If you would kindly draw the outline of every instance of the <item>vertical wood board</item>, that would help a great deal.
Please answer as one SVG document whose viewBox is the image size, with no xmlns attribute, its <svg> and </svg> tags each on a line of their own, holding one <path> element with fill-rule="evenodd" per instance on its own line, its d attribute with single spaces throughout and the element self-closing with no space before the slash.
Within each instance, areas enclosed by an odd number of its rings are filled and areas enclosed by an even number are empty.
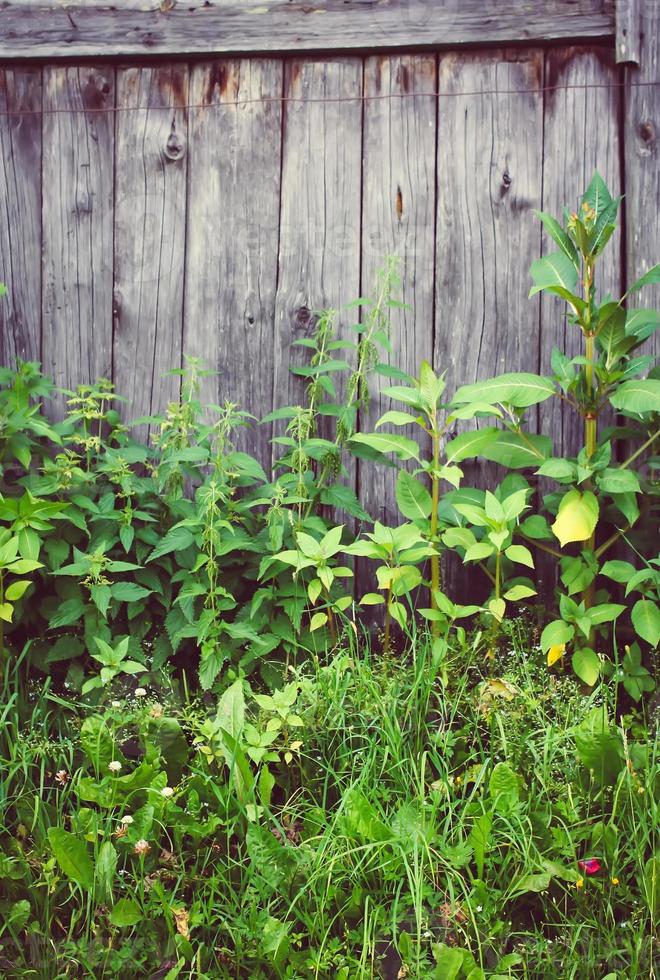
<svg viewBox="0 0 660 980">
<path fill-rule="evenodd" d="M 642 32 L 639 68 L 625 68 L 626 87 L 624 93 L 624 141 L 626 188 L 625 206 L 626 222 L 626 289 L 660 260 L 660 23 L 658 19 L 660 12 L 657 3 L 642 4 L 641 22 Z M 630 305 L 656 308 L 660 307 L 660 285 L 647 287 L 630 301 Z M 654 339 L 645 346 L 643 353 L 660 355 L 660 338 L 656 332 Z"/>
<path fill-rule="evenodd" d="M 0 365 L 15 367 L 17 359 L 40 361 L 41 355 L 41 129 L 42 72 L 40 68 L 0 68 L 0 281 L 7 286 L 7 295 L 0 299 Z"/>
<path fill-rule="evenodd" d="M 434 367 L 447 373 L 448 396 L 460 386 L 510 371 L 536 371 L 539 357 L 539 299 L 529 299 L 528 263 L 539 254 L 540 234 L 533 210 L 541 205 L 542 141 L 542 108 L 543 56 L 539 49 L 441 55 L 439 63 L 438 190 Z M 506 472 L 493 464 L 463 462 L 464 484 L 494 487 Z M 466 573 L 450 565 L 445 574 L 454 591 L 468 591 Z M 470 592 L 474 591 L 474 570 L 470 571 Z"/>
<path fill-rule="evenodd" d="M 42 214 L 43 228 L 43 362 L 45 371 L 53 376 L 57 385 L 67 388 L 102 377 L 111 378 L 112 368 L 113 210 L 114 115 L 113 110 L 115 94 L 115 68 L 97 65 L 93 67 L 48 67 L 44 69 L 43 182 L 44 189 Z M 52 405 L 56 412 L 63 413 L 64 401 L 60 398 Z"/>
<path fill-rule="evenodd" d="M 280 189 L 282 62 L 270 59 L 222 59 L 194 66 L 191 73 L 191 104 L 203 107 L 191 110 L 184 332 L 184 354 L 201 358 L 206 367 L 219 373 L 203 384 L 202 399 L 221 404 L 228 399 L 258 417 L 271 410 L 274 351 L 274 322 Z M 238 443 L 266 463 L 270 453 L 268 426 L 256 426 L 241 434 Z"/>
<path fill-rule="evenodd" d="M 360 294 L 360 234 L 362 119 L 362 62 L 356 58 L 337 58 L 329 62 L 292 60 L 286 63 L 284 93 L 289 100 L 285 106 L 277 293 L 275 307 L 275 356 L 273 406 L 305 404 L 305 382 L 289 373 L 290 364 L 309 363 L 309 351 L 291 346 L 293 341 L 313 335 L 316 321 L 315 312 L 325 308 L 340 308 Z M 341 311 L 336 334 L 355 341 L 356 335 L 347 328 L 356 318 L 354 310 Z M 355 472 L 352 466 L 348 481 L 354 486 Z"/>
<path fill-rule="evenodd" d="M 433 280 L 435 251 L 436 59 L 433 55 L 370 56 L 365 63 L 364 147 L 363 152 L 362 295 L 372 296 L 377 272 L 389 255 L 397 256 L 402 289 L 392 297 L 405 303 L 407 308 L 389 310 L 392 354 L 381 351 L 382 360 L 417 377 L 421 360 L 433 361 Z M 359 464 L 360 501 L 373 518 L 387 524 L 399 521 L 395 492 L 397 470 L 370 464 Z M 370 380 L 371 398 L 368 411 L 361 419 L 363 431 L 373 431 L 378 418 L 395 403 L 381 393 L 392 381 L 374 374 Z M 413 426 L 395 431 L 417 439 L 421 431 Z M 408 93 L 423 93 L 409 97 Z"/>
<path fill-rule="evenodd" d="M 128 400 L 124 411 L 128 419 L 162 412 L 179 391 L 178 377 L 163 377 L 164 373 L 180 367 L 183 320 L 184 262 L 186 227 L 186 193 L 188 72 L 186 66 L 122 68 L 118 69 L 115 166 L 114 288 L 114 326 L 113 345 L 114 379 L 118 393 Z"/>
</svg>

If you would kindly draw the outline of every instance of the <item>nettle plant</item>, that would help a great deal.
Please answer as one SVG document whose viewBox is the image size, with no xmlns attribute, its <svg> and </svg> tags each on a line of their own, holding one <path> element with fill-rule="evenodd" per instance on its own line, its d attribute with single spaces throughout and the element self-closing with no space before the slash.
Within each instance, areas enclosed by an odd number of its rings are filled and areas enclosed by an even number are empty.
<svg viewBox="0 0 660 980">
<path fill-rule="evenodd" d="M 653 587 L 657 558 L 643 559 L 643 567 L 625 567 L 632 580 L 645 588 L 632 604 L 611 601 L 605 581 L 622 581 L 623 569 L 603 559 L 617 541 L 626 541 L 640 521 L 640 495 L 651 488 L 640 464 L 659 435 L 660 381 L 649 357 L 636 355 L 639 347 L 658 327 L 658 311 L 628 305 L 644 286 L 660 282 L 660 264 L 653 267 L 617 299 L 597 294 L 597 267 L 603 251 L 615 230 L 620 198 L 613 198 L 599 174 L 595 174 L 576 212 L 566 213 L 564 227 L 548 213 L 538 215 L 559 250 L 535 261 L 530 268 L 534 284 L 529 295 L 546 292 L 566 300 L 568 322 L 583 336 L 583 352 L 572 358 L 555 348 L 551 361 L 553 375 L 507 374 L 458 389 L 453 404 L 473 407 L 477 416 L 496 415 L 502 427 L 480 430 L 491 435 L 481 455 L 514 469 L 535 468 L 536 475 L 556 481 L 560 489 L 543 497 L 543 511 L 522 521 L 519 529 L 540 548 L 559 558 L 559 576 L 563 587 L 559 599 L 559 617 L 544 629 L 540 642 L 551 666 L 572 649 L 573 670 L 590 686 L 611 669 L 603 653 L 602 635 L 628 610 L 635 635 L 653 648 L 660 639 L 660 608 Z M 552 397 L 561 398 L 562 410 L 576 412 L 582 422 L 583 444 L 575 458 L 553 456 L 551 438 L 526 431 L 525 411 Z M 625 427 L 603 426 L 603 414 L 609 408 L 626 417 Z M 649 468 L 655 465 L 654 458 L 645 460 Z"/>
</svg>

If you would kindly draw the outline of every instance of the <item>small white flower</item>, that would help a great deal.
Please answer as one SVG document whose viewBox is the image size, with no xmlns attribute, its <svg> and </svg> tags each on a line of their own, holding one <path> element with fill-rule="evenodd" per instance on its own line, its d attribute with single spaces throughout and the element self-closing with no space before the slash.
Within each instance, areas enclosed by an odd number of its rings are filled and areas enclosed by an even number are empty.
<svg viewBox="0 0 660 980">
<path fill-rule="evenodd" d="M 477 905 L 479 906 L 476 906 L 476 911 L 479 913 L 483 911 L 483 909 L 481 905 Z"/>
<path fill-rule="evenodd" d="M 113 700 L 111 703 L 111 707 L 114 709 L 118 709 L 121 708 L 121 702 L 117 700 Z"/>
<path fill-rule="evenodd" d="M 123 765 L 118 760 L 114 760 L 108 763 L 108 768 L 111 772 L 116 773 L 120 771 Z"/>
<path fill-rule="evenodd" d="M 166 786 L 160 790 L 160 795 L 166 798 L 172 797 L 174 794 L 174 790 L 172 787 Z"/>
<path fill-rule="evenodd" d="M 134 847 L 134 852 L 139 855 L 146 855 L 150 849 L 149 843 L 143 839 L 139 839 L 136 843 Z"/>
<path fill-rule="evenodd" d="M 146 689 L 139 687 L 140 688 L 136 688 L 134 693 L 137 698 L 146 697 L 147 693 Z"/>
<path fill-rule="evenodd" d="M 133 823 L 134 822 L 134 818 L 130 815 L 126 815 L 121 818 L 121 823 L 124 825 L 129 825 Z"/>
</svg>

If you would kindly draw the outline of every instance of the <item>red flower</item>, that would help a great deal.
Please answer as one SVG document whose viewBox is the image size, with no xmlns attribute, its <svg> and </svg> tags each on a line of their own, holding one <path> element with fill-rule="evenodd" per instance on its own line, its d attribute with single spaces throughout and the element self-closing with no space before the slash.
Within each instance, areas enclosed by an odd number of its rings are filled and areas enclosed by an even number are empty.
<svg viewBox="0 0 660 980">
<path fill-rule="evenodd" d="M 601 869 L 601 865 L 599 861 L 594 858 L 587 859 L 578 861 L 578 867 L 588 875 L 596 875 Z"/>
</svg>

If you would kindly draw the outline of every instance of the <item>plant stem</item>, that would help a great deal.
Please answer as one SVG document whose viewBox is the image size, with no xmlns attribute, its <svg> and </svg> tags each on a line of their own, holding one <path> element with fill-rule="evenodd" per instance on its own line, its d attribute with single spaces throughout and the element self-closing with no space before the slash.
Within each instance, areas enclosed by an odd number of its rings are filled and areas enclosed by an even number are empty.
<svg viewBox="0 0 660 980">
<path fill-rule="evenodd" d="M 391 615 L 391 588 L 388 588 L 386 595 L 386 613 L 385 622 L 384 645 L 384 652 L 389 654 L 390 650 Z"/>
<path fill-rule="evenodd" d="M 620 464 L 619 469 L 625 469 L 639 457 L 655 440 L 660 434 L 660 430 L 658 430 L 641 445 L 627 460 Z"/>
<path fill-rule="evenodd" d="M 439 490 L 439 478 L 438 474 L 440 450 L 440 435 L 437 422 L 437 413 L 434 409 L 432 417 L 433 464 L 432 479 L 432 508 L 430 522 L 430 537 L 431 543 L 435 548 L 435 539 L 437 534 L 438 520 Z M 438 611 L 436 593 L 440 588 L 440 561 L 438 553 L 434 553 L 431 557 L 431 609 Z M 432 635 L 436 638 L 439 634 L 439 622 L 432 620 Z"/>
<path fill-rule="evenodd" d="M 495 581 L 495 598 L 500 600 L 501 594 L 501 553 L 498 549 L 496 556 Z"/>
<path fill-rule="evenodd" d="M 585 369 L 586 397 L 586 406 L 584 414 L 584 443 L 588 461 L 595 453 L 597 445 L 597 412 L 594 406 L 594 376 L 595 338 L 592 326 L 593 274 L 593 259 L 585 256 L 584 291 L 586 303 L 583 326 L 585 338 L 585 352 L 586 362 Z M 594 596 L 594 584 L 593 582 L 582 592 L 586 608 L 590 608 L 593 604 Z M 595 552 L 595 528 L 588 539 L 587 546 L 590 551 Z"/>
<path fill-rule="evenodd" d="M 538 540 L 534 539 L 530 539 L 534 545 L 543 551 L 559 559 L 563 558 L 564 556 L 561 552 L 542 542 Z"/>
</svg>

